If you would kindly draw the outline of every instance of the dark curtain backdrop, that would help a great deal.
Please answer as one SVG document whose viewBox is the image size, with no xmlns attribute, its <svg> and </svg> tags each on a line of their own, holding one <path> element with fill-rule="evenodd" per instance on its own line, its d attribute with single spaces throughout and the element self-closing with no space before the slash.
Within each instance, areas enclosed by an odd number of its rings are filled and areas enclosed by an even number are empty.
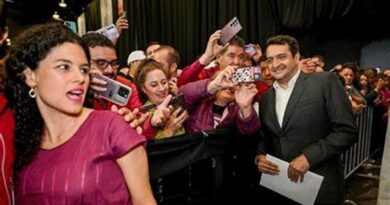
<svg viewBox="0 0 390 205">
<path fill-rule="evenodd" d="M 86 23 L 86 31 L 93 31 L 99 29 L 101 26 L 101 17 L 100 4 L 100 0 L 95 0 L 90 4 L 89 4 L 87 9 L 85 13 Z"/>
<path fill-rule="evenodd" d="M 129 29 L 122 34 L 118 42 L 117 48 L 119 57 L 124 64 L 129 53 L 134 50 L 144 49 L 147 44 L 152 41 L 157 41 L 163 44 L 171 45 L 177 49 L 181 57 L 181 67 L 184 67 L 196 59 L 204 50 L 209 36 L 216 30 L 222 28 L 232 17 L 237 16 L 243 26 L 243 30 L 238 34 L 248 43 L 258 43 L 263 46 L 267 38 L 273 35 L 288 31 L 290 29 L 308 29 L 318 20 L 338 18 L 346 14 L 350 8 L 354 0 L 296 0 L 292 1 L 280 0 L 126 0 L 124 3 L 124 8 L 127 12 L 129 24 Z M 99 1 L 95 0 L 89 8 L 86 16 L 87 26 L 87 30 L 95 30 L 99 28 L 100 17 L 99 10 Z M 113 9 L 114 19 L 117 18 L 117 5 L 115 0 L 113 0 Z"/>
</svg>

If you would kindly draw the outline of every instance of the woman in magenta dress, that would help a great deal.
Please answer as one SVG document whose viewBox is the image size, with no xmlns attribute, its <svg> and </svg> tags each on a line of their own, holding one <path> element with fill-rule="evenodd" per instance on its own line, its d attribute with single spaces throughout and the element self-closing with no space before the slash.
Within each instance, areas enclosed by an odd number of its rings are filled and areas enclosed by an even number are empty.
<svg viewBox="0 0 390 205">
<path fill-rule="evenodd" d="M 96 111 L 83 107 L 89 83 L 89 55 L 88 48 L 77 35 L 62 25 L 52 23 L 32 27 L 21 34 L 16 39 L 7 62 L 8 79 L 6 83 L 7 96 L 13 106 L 16 122 L 15 144 L 16 152 L 15 170 L 16 174 L 16 204 L 128 204 L 156 204 L 151 191 L 148 174 L 147 157 L 144 145 L 145 139 L 139 135 L 118 115 L 109 111 Z"/>
</svg>

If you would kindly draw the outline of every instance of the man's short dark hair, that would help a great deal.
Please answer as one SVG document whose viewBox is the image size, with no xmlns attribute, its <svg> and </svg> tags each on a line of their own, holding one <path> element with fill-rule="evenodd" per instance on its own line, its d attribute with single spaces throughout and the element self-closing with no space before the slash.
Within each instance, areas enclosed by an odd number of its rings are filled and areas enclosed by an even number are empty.
<svg viewBox="0 0 390 205">
<path fill-rule="evenodd" d="M 82 36 L 82 38 L 84 41 L 88 46 L 88 47 L 93 48 L 99 46 L 103 47 L 107 47 L 115 49 L 115 46 L 112 41 L 105 36 L 101 34 L 97 33 L 87 33 Z"/>
<path fill-rule="evenodd" d="M 222 54 L 226 52 L 228 47 L 232 45 L 244 48 L 245 44 L 245 41 L 241 38 L 238 36 L 234 36 L 229 42 L 229 46 L 220 51 L 220 54 Z"/>
<path fill-rule="evenodd" d="M 294 37 L 287 35 L 279 35 L 271 37 L 267 40 L 266 47 L 267 48 L 271 45 L 285 45 L 287 44 L 292 54 L 292 56 L 295 56 L 299 51 L 299 46 L 298 42 Z"/>
</svg>

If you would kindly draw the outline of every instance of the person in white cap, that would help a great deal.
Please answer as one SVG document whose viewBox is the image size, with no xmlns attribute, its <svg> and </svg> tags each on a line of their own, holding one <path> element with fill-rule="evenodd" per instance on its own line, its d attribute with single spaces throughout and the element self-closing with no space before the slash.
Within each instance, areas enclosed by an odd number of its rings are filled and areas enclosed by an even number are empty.
<svg viewBox="0 0 390 205">
<path fill-rule="evenodd" d="M 129 70 L 128 74 L 131 79 L 133 79 L 137 69 L 139 65 L 142 60 L 146 59 L 146 55 L 145 55 L 144 51 L 140 50 L 136 50 L 136 51 L 131 52 L 128 57 L 127 61 L 128 67 L 129 65 Z"/>
</svg>

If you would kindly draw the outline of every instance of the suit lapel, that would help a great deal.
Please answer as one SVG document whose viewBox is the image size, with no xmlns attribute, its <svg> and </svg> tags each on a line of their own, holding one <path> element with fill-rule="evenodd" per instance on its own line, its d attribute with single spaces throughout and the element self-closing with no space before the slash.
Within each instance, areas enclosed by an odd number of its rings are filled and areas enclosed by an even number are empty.
<svg viewBox="0 0 390 205">
<path fill-rule="evenodd" d="M 276 105 L 275 101 L 276 99 L 275 88 L 272 87 L 271 91 L 270 89 L 270 94 L 268 103 L 267 107 L 269 107 L 270 108 L 271 120 L 273 124 L 276 129 L 276 130 L 280 130 L 281 128 L 277 119 L 276 109 L 275 105 Z"/>
<path fill-rule="evenodd" d="M 302 96 L 303 92 L 304 93 L 306 86 L 306 79 L 308 76 L 309 75 L 302 72 L 299 75 L 295 85 L 288 102 L 287 105 L 284 116 L 283 121 L 282 128 L 284 129 L 289 121 L 297 104 Z"/>
</svg>

